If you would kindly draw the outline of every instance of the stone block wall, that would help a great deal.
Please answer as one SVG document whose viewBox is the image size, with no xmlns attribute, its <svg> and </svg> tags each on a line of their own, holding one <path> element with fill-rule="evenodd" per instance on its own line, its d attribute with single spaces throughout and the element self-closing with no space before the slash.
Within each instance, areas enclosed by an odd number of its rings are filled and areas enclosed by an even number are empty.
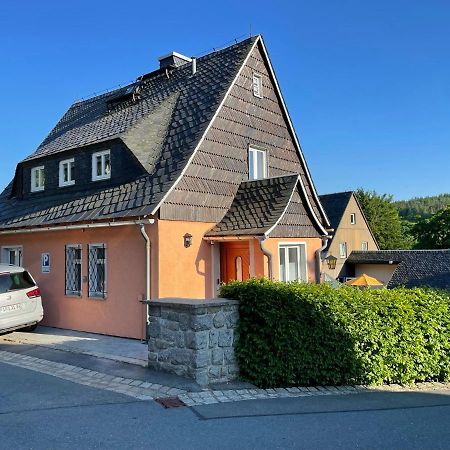
<svg viewBox="0 0 450 450">
<path fill-rule="evenodd" d="M 237 301 L 221 299 L 205 300 L 177 299 L 160 299 L 148 301 L 150 321 L 148 333 L 149 337 L 149 368 L 160 370 L 191 378 L 201 385 L 207 385 L 212 383 L 232 381 L 238 377 L 238 368 L 235 357 L 234 348 L 236 333 L 236 328 L 239 317 Z"/>
</svg>

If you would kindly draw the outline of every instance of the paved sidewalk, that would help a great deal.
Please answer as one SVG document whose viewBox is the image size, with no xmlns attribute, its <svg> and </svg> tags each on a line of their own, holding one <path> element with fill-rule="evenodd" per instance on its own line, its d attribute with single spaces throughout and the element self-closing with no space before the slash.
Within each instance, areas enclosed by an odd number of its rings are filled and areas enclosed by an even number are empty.
<svg viewBox="0 0 450 450">
<path fill-rule="evenodd" d="M 0 341 L 23 344 L 35 345 L 75 353 L 89 355 L 146 367 L 148 363 L 148 348 L 146 344 L 138 340 L 70 330 L 39 326 L 34 332 L 14 332 L 6 335 L 0 336 Z"/>
<path fill-rule="evenodd" d="M 366 386 L 330 386 L 298 387 L 270 389 L 205 389 L 201 392 L 177 388 L 130 378 L 119 377 L 69 364 L 62 363 L 6 351 L 0 351 L 0 362 L 46 374 L 76 383 L 123 394 L 141 400 L 148 400 L 165 397 L 177 397 L 188 406 L 196 406 L 250 400 L 273 399 L 324 396 L 346 395 L 363 393 L 378 392 L 450 391 L 450 383 L 419 383 L 413 386 L 389 385 L 376 387 Z"/>
</svg>

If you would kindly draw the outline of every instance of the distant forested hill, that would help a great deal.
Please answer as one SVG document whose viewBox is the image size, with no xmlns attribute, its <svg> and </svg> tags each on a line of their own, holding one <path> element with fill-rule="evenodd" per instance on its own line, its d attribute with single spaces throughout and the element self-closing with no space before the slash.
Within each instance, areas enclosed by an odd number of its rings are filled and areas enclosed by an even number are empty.
<svg viewBox="0 0 450 450">
<path fill-rule="evenodd" d="M 399 201 L 395 202 L 401 218 L 410 222 L 415 222 L 420 219 L 429 218 L 437 212 L 450 205 L 450 193 L 435 196 L 425 197 L 419 197 L 404 201 Z"/>
</svg>

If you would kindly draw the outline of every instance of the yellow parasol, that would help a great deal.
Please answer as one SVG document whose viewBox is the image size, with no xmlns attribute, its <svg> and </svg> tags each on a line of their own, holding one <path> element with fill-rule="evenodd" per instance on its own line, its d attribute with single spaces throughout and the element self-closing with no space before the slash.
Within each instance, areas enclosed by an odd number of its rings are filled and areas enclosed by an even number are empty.
<svg viewBox="0 0 450 450">
<path fill-rule="evenodd" d="M 367 275 L 367 274 L 363 274 L 353 279 L 346 282 L 345 283 L 346 285 L 363 287 L 376 286 L 383 286 L 383 282 L 380 281 L 373 277 Z"/>
</svg>

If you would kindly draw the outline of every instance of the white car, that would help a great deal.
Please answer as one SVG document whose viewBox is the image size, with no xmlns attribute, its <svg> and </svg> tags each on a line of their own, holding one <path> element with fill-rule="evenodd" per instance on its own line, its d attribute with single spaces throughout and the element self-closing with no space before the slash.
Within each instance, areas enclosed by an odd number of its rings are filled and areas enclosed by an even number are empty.
<svg viewBox="0 0 450 450">
<path fill-rule="evenodd" d="M 19 329 L 24 329 L 32 332 L 43 317 L 43 310 L 40 291 L 31 275 L 23 268 L 16 266 L 0 264 L 0 333 L 8 332 Z"/>
</svg>

